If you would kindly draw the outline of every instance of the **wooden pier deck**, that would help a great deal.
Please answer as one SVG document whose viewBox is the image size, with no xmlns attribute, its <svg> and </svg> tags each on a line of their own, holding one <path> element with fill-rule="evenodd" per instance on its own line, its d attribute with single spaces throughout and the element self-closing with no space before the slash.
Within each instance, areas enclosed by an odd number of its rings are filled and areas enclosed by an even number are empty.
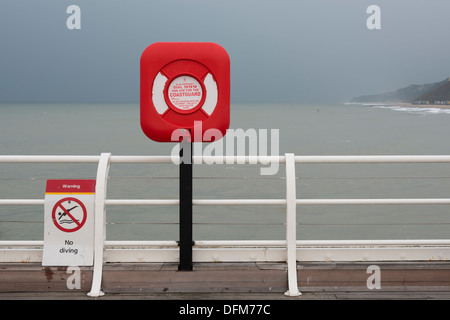
<svg viewBox="0 0 450 320">
<path fill-rule="evenodd" d="M 431 261 L 427 262 L 319 262 L 298 264 L 298 285 L 302 295 L 298 297 L 290 297 L 283 295 L 287 288 L 287 269 L 285 263 L 195 263 L 192 271 L 178 271 L 176 263 L 156 263 L 104 264 L 102 288 L 106 295 L 96 298 L 86 296 L 90 289 L 93 271 L 90 267 L 80 267 L 80 288 L 68 289 L 67 283 L 72 273 L 67 271 L 67 267 L 44 267 L 37 263 L 8 263 L 0 264 L 0 300 L 21 299 L 63 299 L 86 300 L 90 299 L 107 300 L 240 300 L 350 300 L 393 299 L 397 300 L 414 299 L 434 299 L 445 300 L 450 299 L 450 262 Z M 372 265 L 379 266 L 380 288 L 368 289 L 367 282 L 371 274 L 367 268 Z"/>
</svg>

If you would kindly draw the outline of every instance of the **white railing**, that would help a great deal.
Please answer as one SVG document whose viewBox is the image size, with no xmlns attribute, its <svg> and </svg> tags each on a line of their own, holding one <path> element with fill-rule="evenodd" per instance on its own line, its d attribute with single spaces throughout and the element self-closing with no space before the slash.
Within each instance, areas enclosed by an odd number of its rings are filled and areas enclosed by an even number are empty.
<svg viewBox="0 0 450 320">
<path fill-rule="evenodd" d="M 297 240 L 296 235 L 296 209 L 298 205 L 355 205 L 450 204 L 450 198 L 377 199 L 296 199 L 296 183 L 295 164 L 317 163 L 450 163 L 450 156 L 296 156 L 292 153 L 281 156 L 257 156 L 217 157 L 193 156 L 194 163 L 211 163 L 215 160 L 222 160 L 218 163 L 263 163 L 274 162 L 285 163 L 286 171 L 286 197 L 282 199 L 195 199 L 192 204 L 197 206 L 220 205 L 286 205 L 286 229 L 285 240 L 263 240 L 241 241 L 237 240 L 219 241 L 195 241 L 193 258 L 194 262 L 213 261 L 286 261 L 288 270 L 288 290 L 285 294 L 293 296 L 300 295 L 297 284 L 297 261 L 356 261 L 417 260 L 450 259 L 450 240 Z M 99 156 L 0 156 L 0 163 L 97 163 L 95 208 L 94 261 L 92 289 L 89 295 L 94 296 L 102 295 L 101 288 L 102 269 L 105 262 L 178 262 L 178 245 L 176 241 L 106 241 L 105 230 L 105 216 L 106 206 L 139 206 L 178 205 L 179 200 L 149 199 L 107 199 L 106 194 L 109 169 L 112 163 L 172 163 L 172 156 L 114 156 L 108 153 L 103 153 Z M 0 262 L 41 261 L 43 241 L 0 241 Z M 0 205 L 44 205 L 44 199 L 0 199 Z"/>
</svg>

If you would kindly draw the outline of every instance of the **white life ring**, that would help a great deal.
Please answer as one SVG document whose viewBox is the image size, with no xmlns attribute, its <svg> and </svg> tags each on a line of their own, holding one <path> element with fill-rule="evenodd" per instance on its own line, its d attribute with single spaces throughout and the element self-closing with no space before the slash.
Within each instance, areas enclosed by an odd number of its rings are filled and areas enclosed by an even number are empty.
<svg viewBox="0 0 450 320">
<path fill-rule="evenodd" d="M 164 91 L 168 78 L 159 72 L 155 78 L 153 83 L 152 96 L 152 101 L 155 108 L 159 115 L 163 115 L 169 108 L 165 99 Z M 217 83 L 213 78 L 212 74 L 208 73 L 204 79 L 203 84 L 206 92 L 206 96 L 201 109 L 209 116 L 212 114 L 217 105 L 218 98 L 218 94 Z"/>
</svg>

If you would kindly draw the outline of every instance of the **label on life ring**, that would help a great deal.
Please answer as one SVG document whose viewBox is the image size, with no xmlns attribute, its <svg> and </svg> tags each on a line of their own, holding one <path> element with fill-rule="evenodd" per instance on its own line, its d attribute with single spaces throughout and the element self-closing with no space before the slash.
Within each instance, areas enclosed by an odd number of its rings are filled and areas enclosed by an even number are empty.
<svg viewBox="0 0 450 320">
<path fill-rule="evenodd" d="M 198 106 L 201 101 L 203 96 L 203 92 L 202 88 L 200 84 L 195 78 L 185 75 L 177 78 L 172 81 L 169 86 L 168 91 L 168 95 L 169 99 L 173 106 L 181 110 L 189 110 L 193 109 Z"/>
</svg>

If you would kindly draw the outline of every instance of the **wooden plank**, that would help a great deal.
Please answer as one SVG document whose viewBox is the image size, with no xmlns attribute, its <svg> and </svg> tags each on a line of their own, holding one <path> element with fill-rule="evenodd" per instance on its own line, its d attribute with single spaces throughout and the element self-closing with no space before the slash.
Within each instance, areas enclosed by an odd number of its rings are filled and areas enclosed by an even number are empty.
<svg viewBox="0 0 450 320">
<path fill-rule="evenodd" d="M 419 300 L 450 300 L 450 292 L 437 292 L 433 291 L 429 292 L 424 292 L 420 291 L 416 292 L 405 291 L 387 292 L 361 292 L 355 291 L 351 292 L 348 291 L 344 292 L 334 292 L 336 299 L 341 300 Z"/>
<path fill-rule="evenodd" d="M 114 293 L 150 293 L 203 292 L 207 293 L 222 292 L 284 293 L 287 289 L 287 272 L 285 263 L 196 263 L 192 271 L 178 271 L 177 263 L 134 263 L 124 264 L 108 263 L 104 265 L 102 287 L 105 292 Z M 442 292 L 450 292 L 450 264 L 445 262 L 391 263 L 393 262 L 363 263 L 319 262 L 321 263 L 301 263 L 298 267 L 298 282 L 301 293 L 336 292 L 413 292 Z M 43 267 L 37 263 L 24 263 L 20 264 L 0 264 L 0 292 L 72 292 L 67 287 L 67 280 L 71 276 L 66 267 Z M 368 290 L 366 283 L 371 274 L 367 272 L 367 267 L 374 264 L 379 266 L 381 271 L 381 289 Z M 81 267 L 81 292 L 89 292 L 92 279 L 92 267 Z"/>
<path fill-rule="evenodd" d="M 371 265 L 377 265 L 380 269 L 380 283 L 382 291 L 389 290 L 405 290 L 409 288 L 416 290 L 429 290 L 429 288 L 434 288 L 439 291 L 450 291 L 450 264 L 440 262 L 406 263 L 389 263 L 381 262 L 379 263 L 345 263 L 347 264 L 335 263 L 326 264 L 318 263 L 303 264 L 299 267 L 298 278 L 299 287 L 301 291 L 329 290 L 338 291 L 347 290 L 358 291 L 371 291 L 367 287 L 367 280 L 373 273 L 367 273 L 367 267 Z"/>
<path fill-rule="evenodd" d="M 67 284 L 67 280 L 73 273 L 71 272 L 67 273 L 67 267 L 43 267 L 39 264 L 12 264 L 8 266 L 3 265 L 0 269 L 0 292 L 54 291 L 68 291 Z M 80 284 L 81 290 L 86 290 L 90 289 L 90 284 L 92 280 L 92 271 L 85 268 L 80 268 Z"/>
<path fill-rule="evenodd" d="M 193 271 L 182 271 L 174 270 L 174 266 L 167 265 L 162 269 L 158 271 L 146 270 L 141 270 L 132 274 L 119 271 L 112 271 L 104 275 L 103 284 L 105 292 L 124 292 L 128 291 L 133 292 L 137 291 L 142 292 L 224 292 L 228 291 L 241 292 L 269 292 L 274 290 L 278 292 L 287 290 L 286 285 L 286 274 L 284 270 L 277 269 L 273 270 L 269 269 L 262 270 L 257 267 L 255 263 L 244 264 L 214 263 L 207 264 L 196 264 Z"/>
<path fill-rule="evenodd" d="M 181 300 L 185 301 L 214 300 L 226 301 L 227 300 L 250 300 L 254 301 L 261 300 L 261 302 L 268 303 L 273 300 L 291 300 L 295 301 L 302 300 L 336 300 L 335 294 L 329 293 L 324 293 L 320 292 L 314 293 L 306 293 L 299 297 L 290 297 L 280 293 L 250 293 L 246 292 L 240 293 L 219 292 L 205 293 L 143 293 L 108 293 L 101 297 L 93 298 L 82 292 L 43 292 L 29 293 L 20 292 L 16 293 L 0 293 L 0 300 L 151 300 L 155 301 L 164 300 Z"/>
</svg>

